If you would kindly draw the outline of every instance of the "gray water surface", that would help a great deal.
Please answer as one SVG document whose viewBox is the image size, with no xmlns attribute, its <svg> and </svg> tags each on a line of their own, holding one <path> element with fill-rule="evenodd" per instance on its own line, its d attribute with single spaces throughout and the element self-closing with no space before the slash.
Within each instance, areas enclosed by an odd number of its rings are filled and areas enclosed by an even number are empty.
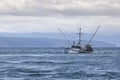
<svg viewBox="0 0 120 80">
<path fill-rule="evenodd" d="M 63 48 L 0 48 L 0 80 L 120 80 L 120 48 L 96 48 L 94 53 L 90 54 L 70 54 L 64 53 L 64 52 Z"/>
</svg>

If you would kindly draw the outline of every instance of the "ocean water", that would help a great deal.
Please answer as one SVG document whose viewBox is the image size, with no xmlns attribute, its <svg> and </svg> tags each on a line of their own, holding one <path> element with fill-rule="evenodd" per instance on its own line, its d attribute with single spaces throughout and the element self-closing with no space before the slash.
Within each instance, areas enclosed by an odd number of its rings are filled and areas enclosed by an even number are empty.
<svg viewBox="0 0 120 80">
<path fill-rule="evenodd" d="M 120 48 L 96 48 L 93 54 L 72 54 L 64 53 L 64 52 L 63 48 L 0 48 L 0 80 L 120 80 Z"/>
</svg>

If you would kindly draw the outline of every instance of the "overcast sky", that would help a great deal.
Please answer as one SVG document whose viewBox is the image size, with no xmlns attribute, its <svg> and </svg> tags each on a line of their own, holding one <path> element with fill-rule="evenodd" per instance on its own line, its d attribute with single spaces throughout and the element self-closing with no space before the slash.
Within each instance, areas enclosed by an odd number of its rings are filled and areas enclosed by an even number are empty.
<svg viewBox="0 0 120 80">
<path fill-rule="evenodd" d="M 58 32 L 57 27 L 59 27 L 65 32 L 76 32 L 78 27 L 80 27 L 80 25 L 83 29 L 83 32 L 87 32 L 90 33 L 94 31 L 97 27 L 99 25 L 101 25 L 101 30 L 100 28 L 99 34 L 105 34 L 109 35 L 113 34 L 118 35 L 120 34 L 120 0 L 0 0 L 0 32 L 17 32 L 21 33 L 24 32 Z"/>
</svg>

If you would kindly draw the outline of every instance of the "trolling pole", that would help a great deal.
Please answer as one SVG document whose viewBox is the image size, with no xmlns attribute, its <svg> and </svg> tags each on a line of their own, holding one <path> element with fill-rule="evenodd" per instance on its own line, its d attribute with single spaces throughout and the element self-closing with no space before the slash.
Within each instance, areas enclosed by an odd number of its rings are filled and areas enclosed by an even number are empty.
<svg viewBox="0 0 120 80">
<path fill-rule="evenodd" d="M 59 27 L 58 29 L 62 35 L 63 35 L 67 42 L 71 45 L 71 43 L 65 35 Z"/>
<path fill-rule="evenodd" d="M 93 35 L 87 44 L 88 46 L 96 34 L 100 27 L 99 25 L 98 27 Z"/>
</svg>

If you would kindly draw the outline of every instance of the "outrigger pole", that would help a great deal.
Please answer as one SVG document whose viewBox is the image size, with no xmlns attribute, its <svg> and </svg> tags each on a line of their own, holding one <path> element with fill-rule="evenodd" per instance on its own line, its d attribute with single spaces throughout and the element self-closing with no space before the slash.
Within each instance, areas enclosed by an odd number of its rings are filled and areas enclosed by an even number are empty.
<svg viewBox="0 0 120 80">
<path fill-rule="evenodd" d="M 62 35 L 63 35 L 67 42 L 71 45 L 71 43 L 65 35 L 59 27 L 58 29 Z"/>
<path fill-rule="evenodd" d="M 96 34 L 100 27 L 99 25 L 98 27 L 93 35 L 90 39 L 88 43 L 87 44 L 88 46 Z"/>
</svg>

